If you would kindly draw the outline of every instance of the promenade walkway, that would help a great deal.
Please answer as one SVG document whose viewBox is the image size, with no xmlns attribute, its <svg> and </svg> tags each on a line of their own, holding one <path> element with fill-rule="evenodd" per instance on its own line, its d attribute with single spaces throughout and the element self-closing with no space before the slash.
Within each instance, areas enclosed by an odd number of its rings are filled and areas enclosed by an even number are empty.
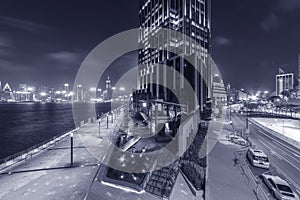
<svg viewBox="0 0 300 200">
<path fill-rule="evenodd" d="M 86 124 L 74 134 L 74 163 L 72 167 L 70 164 L 70 136 L 68 136 L 58 142 L 36 154 L 31 158 L 20 162 L 0 171 L 0 200 L 12 200 L 19 199 L 30 200 L 34 199 L 43 200 L 62 200 L 66 199 L 75 200 L 80 200 L 85 199 L 92 200 L 97 199 L 105 200 L 120 199 L 129 200 L 133 199 L 142 200 L 157 200 L 158 197 L 146 192 L 139 194 L 127 190 L 123 188 L 113 187 L 104 184 L 97 180 L 99 171 L 103 167 L 97 158 L 107 155 L 107 146 L 116 135 L 119 129 L 126 126 L 126 116 L 124 112 L 114 117 L 113 123 L 109 117 L 107 129 L 107 118 L 102 119 L 100 125 L 100 135 L 99 132 L 99 123 L 97 122 Z M 170 199 L 195 199 L 188 187 L 183 178 L 179 176 L 176 182 Z M 94 145 L 99 148 L 93 148 Z M 88 143 L 92 146 L 87 146 Z"/>
<path fill-rule="evenodd" d="M 23 199 L 27 200 L 38 199 L 56 200 L 65 199 L 84 199 L 86 195 L 99 167 L 99 161 L 92 156 L 81 139 L 84 134 L 88 133 L 99 134 L 99 125 L 97 121 L 96 123 L 86 124 L 74 135 L 74 165 L 70 167 L 70 137 L 68 136 L 63 139 L 59 142 L 36 154 L 30 159 L 25 160 L 5 169 L 0 171 L 0 199 L 7 200 Z M 121 114 L 114 120 L 113 124 L 109 119 L 109 126 L 107 130 L 106 119 L 103 118 L 100 129 L 102 138 L 98 138 L 103 141 L 107 138 L 111 137 L 111 134 L 122 118 Z"/>
<path fill-rule="evenodd" d="M 245 177 L 243 172 L 240 166 L 234 163 L 234 158 L 235 152 L 242 150 L 241 146 L 234 144 L 228 141 L 226 137 L 232 132 L 232 128 L 230 126 L 228 122 L 213 122 L 216 123 L 224 123 L 224 128 L 221 132 L 212 130 L 212 132 L 209 136 L 208 141 L 209 146 L 213 144 L 213 146 L 209 147 L 211 150 L 208 155 L 208 169 L 206 189 L 207 194 L 206 199 L 219 199 L 242 200 L 252 200 L 256 198 L 250 186 L 248 181 Z"/>
</svg>

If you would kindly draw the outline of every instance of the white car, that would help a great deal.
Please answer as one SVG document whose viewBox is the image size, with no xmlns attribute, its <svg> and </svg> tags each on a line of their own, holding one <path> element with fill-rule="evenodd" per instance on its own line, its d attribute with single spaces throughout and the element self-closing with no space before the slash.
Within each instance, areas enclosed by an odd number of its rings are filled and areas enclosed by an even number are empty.
<svg viewBox="0 0 300 200">
<path fill-rule="evenodd" d="M 232 136 L 234 137 L 231 137 L 231 141 L 236 144 L 243 146 L 247 146 L 248 144 L 248 142 L 244 139 L 240 137 L 236 136 Z"/>
<path fill-rule="evenodd" d="M 267 156 L 262 150 L 258 150 L 250 148 L 247 152 L 247 157 L 249 161 L 252 165 L 253 166 L 268 169 L 270 165 L 269 160 Z"/>
<path fill-rule="evenodd" d="M 280 177 L 271 175 L 263 174 L 262 177 L 264 182 L 269 189 L 271 193 L 275 198 L 275 199 L 282 200 L 299 200 L 299 196 L 294 192 L 292 190 L 288 183 Z"/>
</svg>

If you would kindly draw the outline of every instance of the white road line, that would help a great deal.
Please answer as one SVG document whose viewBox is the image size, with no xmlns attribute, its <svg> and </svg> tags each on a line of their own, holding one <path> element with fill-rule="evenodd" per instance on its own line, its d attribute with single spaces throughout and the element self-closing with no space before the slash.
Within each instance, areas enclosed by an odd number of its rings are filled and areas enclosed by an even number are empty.
<svg viewBox="0 0 300 200">
<path fill-rule="evenodd" d="M 274 140 L 274 142 L 283 146 L 286 147 L 289 152 L 297 156 L 298 157 L 300 157 L 300 155 L 297 154 L 294 150 L 282 143 L 276 140 Z"/>
<path fill-rule="evenodd" d="M 271 149 L 271 154 L 272 154 L 277 157 L 281 160 L 283 160 L 283 157 L 279 155 L 279 154 L 272 150 Z"/>
<path fill-rule="evenodd" d="M 296 165 L 292 163 L 284 157 L 283 157 L 276 152 L 272 150 L 271 149 L 271 153 L 278 157 L 278 158 L 282 160 L 283 159 L 289 164 L 299 171 L 300 171 L 300 168 L 296 166 Z M 261 132 L 260 129 L 259 132 Z M 264 134 L 263 132 L 262 134 Z"/>
<path fill-rule="evenodd" d="M 275 167 L 281 174 L 285 176 L 285 178 L 287 178 L 296 188 L 296 190 L 300 190 L 300 186 L 291 178 L 276 165 L 274 163 L 273 166 L 275 166 Z"/>
<path fill-rule="evenodd" d="M 287 148 L 286 150 L 287 150 L 291 153 L 295 154 L 296 152 L 292 149 L 286 145 L 280 142 L 274 138 L 271 137 L 262 131 L 260 130 L 258 130 L 258 131 L 275 142 L 276 143 L 283 146 Z M 297 157 L 300 157 L 300 155 L 298 156 L 297 154 Z"/>
</svg>

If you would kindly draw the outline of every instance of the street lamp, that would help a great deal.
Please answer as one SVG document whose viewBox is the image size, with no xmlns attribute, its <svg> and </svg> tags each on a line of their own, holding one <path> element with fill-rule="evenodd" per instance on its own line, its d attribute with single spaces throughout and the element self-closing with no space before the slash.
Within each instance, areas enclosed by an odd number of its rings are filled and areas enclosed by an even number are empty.
<svg viewBox="0 0 300 200">
<path fill-rule="evenodd" d="M 249 126 L 249 112 L 248 107 L 248 103 L 246 100 L 246 134 L 249 134 L 250 133 Z"/>
<path fill-rule="evenodd" d="M 121 91 L 125 91 L 125 88 L 124 87 L 120 87 L 119 90 Z"/>
<path fill-rule="evenodd" d="M 107 130 L 108 128 L 108 119 L 109 121 L 108 117 L 109 118 L 108 114 L 106 114 L 107 118 Z"/>
<path fill-rule="evenodd" d="M 283 135 L 285 134 L 284 131 L 284 117 L 282 120 L 282 123 Z"/>
<path fill-rule="evenodd" d="M 98 120 L 99 126 L 99 136 L 101 139 L 101 131 L 100 133 L 101 127 L 101 117 L 103 116 L 100 116 Z"/>
<path fill-rule="evenodd" d="M 70 134 L 71 144 L 71 150 L 70 148 L 71 152 L 71 166 L 73 166 L 73 139 L 74 135 L 72 131 Z"/>
</svg>

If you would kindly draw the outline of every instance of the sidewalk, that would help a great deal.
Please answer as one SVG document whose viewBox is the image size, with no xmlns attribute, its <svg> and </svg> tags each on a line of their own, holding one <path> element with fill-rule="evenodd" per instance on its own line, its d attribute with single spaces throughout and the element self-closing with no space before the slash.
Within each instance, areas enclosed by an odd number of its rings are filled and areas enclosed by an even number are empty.
<svg viewBox="0 0 300 200">
<path fill-rule="evenodd" d="M 216 143 L 208 155 L 208 172 L 207 177 L 208 177 L 206 186 L 207 190 L 206 199 L 211 200 L 219 199 L 242 200 L 252 200 L 256 198 L 250 186 L 248 185 L 249 183 L 238 165 L 235 165 L 234 160 L 234 152 L 242 149 L 241 147 L 226 141 L 226 137 L 231 131 L 229 125 L 225 125 L 223 131 L 219 134 L 215 134 L 215 137 L 210 137 L 208 143 Z M 216 139 L 218 141 L 212 141 Z"/>
<path fill-rule="evenodd" d="M 1 171 L 0 180 L 0 199 L 7 200 L 23 199 L 28 200 L 36 199 L 57 200 L 71 199 L 80 200 L 84 199 L 88 190 L 97 171 L 99 161 L 92 156 L 80 139 L 87 133 L 99 136 L 99 123 L 92 123 L 91 124 L 87 124 L 78 131 L 78 134 L 74 134 L 74 166 L 70 168 L 70 137 L 67 137 L 58 143 L 37 154 L 30 159 L 21 162 Z M 106 123 L 102 123 L 100 128 L 103 138 L 97 138 L 104 141 L 104 138 L 109 138 L 114 129 L 115 125 L 121 121 L 117 119 L 112 124 L 109 120 L 109 129 L 106 128 Z"/>
</svg>

